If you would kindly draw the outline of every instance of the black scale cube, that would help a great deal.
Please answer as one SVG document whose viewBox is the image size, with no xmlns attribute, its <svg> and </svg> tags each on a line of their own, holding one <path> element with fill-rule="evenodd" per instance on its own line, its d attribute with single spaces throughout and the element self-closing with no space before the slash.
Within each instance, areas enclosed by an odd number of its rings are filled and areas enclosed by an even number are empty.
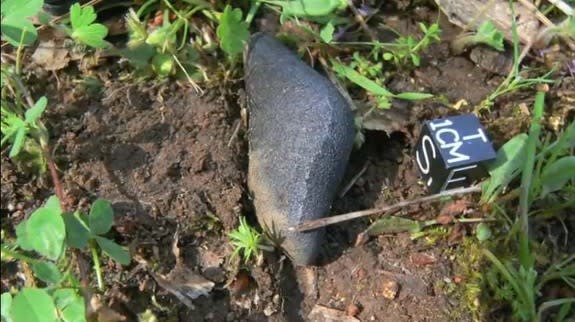
<svg viewBox="0 0 575 322">
<path fill-rule="evenodd" d="M 495 159 L 496 154 L 485 130 L 475 115 L 470 114 L 446 117 L 425 122 L 422 131 L 415 148 L 415 160 L 418 168 L 423 178 L 424 183 L 430 193 L 435 193 L 469 186 L 483 178 L 488 174 L 487 163 Z"/>
</svg>

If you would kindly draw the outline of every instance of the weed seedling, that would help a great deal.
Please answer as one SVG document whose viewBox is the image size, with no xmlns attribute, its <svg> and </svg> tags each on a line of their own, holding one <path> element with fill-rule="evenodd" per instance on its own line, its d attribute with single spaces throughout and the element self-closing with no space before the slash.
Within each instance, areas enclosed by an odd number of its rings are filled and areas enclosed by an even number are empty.
<svg viewBox="0 0 575 322">
<path fill-rule="evenodd" d="M 507 184 L 520 177 L 520 186 L 518 190 L 519 206 L 515 222 L 511 221 L 510 239 L 516 241 L 518 263 L 507 259 L 501 259 L 487 248 L 482 252 L 492 264 L 498 277 L 494 278 L 492 272 L 489 285 L 501 299 L 510 303 L 516 317 L 523 321 L 540 321 L 543 312 L 554 306 L 560 306 L 560 312 L 565 311 L 564 307 L 571 305 L 575 300 L 567 298 L 550 300 L 542 303 L 538 298 L 545 284 L 552 280 L 561 280 L 572 287 L 575 283 L 575 256 L 549 268 L 544 274 L 537 274 L 534 252 L 534 243 L 529 232 L 533 214 L 531 207 L 534 201 L 542 202 L 552 194 L 556 210 L 566 209 L 569 205 L 573 206 L 572 197 L 565 187 L 575 182 L 575 159 L 569 153 L 575 146 L 575 123 L 571 124 L 554 143 L 547 142 L 542 146 L 538 143 L 541 131 L 541 121 L 544 103 L 544 92 L 537 92 L 531 126 L 528 134 L 521 134 L 508 141 L 500 150 L 491 171 L 492 178 L 486 183 L 483 198 L 484 202 L 495 201 L 495 198 Z M 505 208 L 499 206 L 500 211 L 505 212 Z"/>
<path fill-rule="evenodd" d="M 127 265 L 130 261 L 129 253 L 114 242 L 102 236 L 111 228 L 113 220 L 112 208 L 106 200 L 98 199 L 92 204 L 89 216 L 85 216 L 79 211 L 67 213 L 61 208 L 60 201 L 56 196 L 51 196 L 44 205 L 36 210 L 30 216 L 16 227 L 16 242 L 6 241 L 2 233 L 1 262 L 18 261 L 23 265 L 29 265 L 35 277 L 44 287 L 36 287 L 37 281 L 28 281 L 27 286 L 13 293 L 7 292 L 2 294 L 2 320 L 20 322 L 35 321 L 86 321 L 84 297 L 79 293 L 81 286 L 73 272 L 74 271 L 71 248 L 83 249 L 88 246 L 92 254 L 100 290 L 103 290 L 102 275 L 97 246 L 107 255 L 121 264 Z"/>
<path fill-rule="evenodd" d="M 231 257 L 232 259 L 241 254 L 241 256 L 246 264 L 252 257 L 256 258 L 259 256 L 260 250 L 273 251 L 272 247 L 263 244 L 264 240 L 264 236 L 263 236 L 247 223 L 245 217 L 241 217 L 240 220 L 240 224 L 237 229 L 229 233 L 230 243 L 235 247 Z"/>
<path fill-rule="evenodd" d="M 477 108 L 477 110 L 485 109 L 490 110 L 494 103 L 495 99 L 502 95 L 521 89 L 531 87 L 540 84 L 550 84 L 554 82 L 549 77 L 555 72 L 552 70 L 542 76 L 534 78 L 525 78 L 520 74 L 519 67 L 520 63 L 519 42 L 519 37 L 517 31 L 517 25 L 514 17 L 513 19 L 512 24 L 513 48 L 513 68 L 506 78 L 488 97 L 483 100 Z M 510 4 L 513 13 L 514 11 L 512 3 Z"/>
<path fill-rule="evenodd" d="M 107 35 L 108 31 L 107 27 L 99 23 L 95 23 L 97 16 L 93 7 L 91 6 L 81 7 L 79 3 L 76 3 L 70 7 L 70 19 L 72 30 L 68 32 L 72 39 L 95 48 L 104 48 L 108 46 L 108 44 L 104 39 Z"/>
<path fill-rule="evenodd" d="M 48 132 L 46 128 L 40 120 L 41 117 L 47 106 L 47 101 L 46 97 L 41 97 L 32 107 L 25 111 L 24 117 L 13 111 L 2 103 L 1 112 L 2 117 L 1 130 L 3 137 L 1 141 L 1 146 L 8 142 L 12 143 L 9 156 L 12 158 L 16 157 L 23 149 L 27 140 L 32 137 L 41 146 L 45 147 L 48 141 Z"/>
<path fill-rule="evenodd" d="M 333 14 L 337 11 L 345 9 L 348 4 L 346 0 L 308 0 L 286 1 L 262 0 L 257 0 L 257 2 L 267 3 L 266 4 L 279 6 L 282 7 L 280 21 L 282 22 L 287 18 L 305 18 L 312 21 L 315 18 L 327 17 Z"/>
<path fill-rule="evenodd" d="M 419 28 L 424 34 L 422 38 L 418 41 L 413 36 L 400 36 L 395 42 L 396 46 L 390 47 L 389 50 L 382 55 L 383 59 L 387 61 L 393 61 L 396 66 L 403 66 L 408 65 L 409 62 L 415 66 L 419 66 L 421 61 L 420 53 L 430 46 L 431 43 L 440 41 L 441 30 L 436 22 L 428 27 L 424 23 L 419 23 Z"/>
<path fill-rule="evenodd" d="M 491 21 L 487 20 L 483 22 L 475 33 L 469 33 L 462 35 L 457 38 L 452 42 L 451 47 L 454 53 L 457 54 L 463 53 L 467 47 L 479 44 L 484 44 L 489 46 L 499 51 L 504 51 L 503 35 L 495 26 Z"/>
<path fill-rule="evenodd" d="M 217 29 L 217 34 L 220 40 L 220 46 L 224 52 L 228 55 L 229 60 L 234 64 L 238 55 L 242 53 L 245 45 L 249 37 L 248 23 L 242 20 L 242 11 L 238 8 L 234 9 L 228 5 L 225 9 L 221 16 L 219 25 Z"/>
<path fill-rule="evenodd" d="M 381 85 L 358 72 L 353 68 L 341 63 L 336 60 L 332 60 L 332 68 L 339 76 L 348 80 L 364 89 L 375 98 L 377 108 L 386 109 L 391 108 L 391 99 L 395 98 L 400 99 L 413 101 L 427 99 L 433 97 L 433 95 L 426 93 L 406 92 L 395 94 L 391 92 Z"/>
</svg>

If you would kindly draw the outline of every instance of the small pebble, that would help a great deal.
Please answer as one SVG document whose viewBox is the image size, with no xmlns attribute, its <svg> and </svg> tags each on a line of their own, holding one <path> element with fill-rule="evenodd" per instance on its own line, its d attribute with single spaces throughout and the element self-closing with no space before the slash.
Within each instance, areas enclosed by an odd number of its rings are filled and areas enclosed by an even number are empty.
<svg viewBox="0 0 575 322">
<path fill-rule="evenodd" d="M 399 285 L 396 281 L 390 280 L 385 280 L 383 283 L 383 289 L 382 294 L 384 298 L 391 300 L 395 299 L 398 293 L 399 289 Z"/>
<path fill-rule="evenodd" d="M 276 313 L 278 311 L 273 303 L 268 303 L 264 309 L 263 312 L 266 317 L 268 317 Z"/>
<path fill-rule="evenodd" d="M 280 299 L 281 301 L 279 294 L 275 294 L 272 299 L 272 302 L 277 305 L 281 304 L 280 303 Z"/>
<path fill-rule="evenodd" d="M 348 316 L 355 317 L 359 314 L 361 310 L 359 306 L 353 303 L 349 305 L 346 310 L 346 313 Z"/>
</svg>

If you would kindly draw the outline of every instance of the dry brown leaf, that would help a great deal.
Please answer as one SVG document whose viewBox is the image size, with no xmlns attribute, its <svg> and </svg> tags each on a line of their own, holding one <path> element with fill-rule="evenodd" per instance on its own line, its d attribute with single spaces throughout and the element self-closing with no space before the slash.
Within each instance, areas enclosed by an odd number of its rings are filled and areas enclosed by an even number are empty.
<svg viewBox="0 0 575 322">
<path fill-rule="evenodd" d="M 363 232 L 359 234 L 358 234 L 356 238 L 356 240 L 354 246 L 357 247 L 362 245 L 366 242 L 367 242 L 369 236 L 365 233 Z"/>
<path fill-rule="evenodd" d="M 88 307 L 86 312 L 90 319 L 96 318 L 97 322 L 112 322 L 125 321 L 128 319 L 124 315 L 120 314 L 103 303 L 101 301 L 99 297 L 94 295 L 90 298 Z"/>
<path fill-rule="evenodd" d="M 440 214 L 444 215 L 448 215 L 455 216 L 460 214 L 464 212 L 468 209 L 470 208 L 471 204 L 468 200 L 460 199 L 449 203 L 444 206 L 440 212 Z"/>
<path fill-rule="evenodd" d="M 253 283 L 252 282 L 252 277 L 247 272 L 242 270 L 237 274 L 235 280 L 231 283 L 232 284 L 228 287 L 232 294 L 237 295 L 241 294 L 249 290 Z"/>
<path fill-rule="evenodd" d="M 346 312 L 330 308 L 320 305 L 316 304 L 308 316 L 309 321 L 326 322 L 359 322 L 360 320 L 352 316 L 347 316 Z"/>
<path fill-rule="evenodd" d="M 508 41 L 513 41 L 511 12 L 508 2 L 504 0 L 495 0 L 491 1 L 477 0 L 434 0 L 444 14 L 446 14 L 450 22 L 462 28 L 475 29 L 482 23 L 487 20 L 492 21 L 495 25 L 504 35 Z M 540 27 L 540 23 L 532 9 L 525 6 L 520 2 L 517 2 L 514 8 L 517 19 L 517 33 L 521 42 L 526 44 L 536 37 Z"/>
<path fill-rule="evenodd" d="M 103 306 L 97 313 L 97 321 L 100 322 L 110 322 L 127 321 L 127 318 L 123 315 L 122 315 L 115 311 L 110 308 Z"/>
<path fill-rule="evenodd" d="M 424 266 L 433 264 L 437 262 L 437 259 L 432 255 L 425 253 L 414 253 L 416 254 L 412 254 L 411 259 L 412 263 L 418 266 Z"/>
<path fill-rule="evenodd" d="M 362 121 L 362 128 L 369 130 L 382 131 L 388 134 L 397 131 L 405 131 L 405 126 L 409 121 L 411 111 L 407 108 L 403 106 L 401 107 L 393 107 L 389 109 L 381 110 L 383 109 L 373 109 L 373 106 L 363 105 L 358 107 L 358 114 L 363 116 Z"/>
<path fill-rule="evenodd" d="M 191 309 L 195 308 L 191 300 L 195 299 L 203 295 L 206 296 L 211 292 L 215 284 L 186 267 L 183 263 L 180 256 L 180 250 L 178 246 L 179 234 L 178 229 L 174 235 L 174 240 L 172 244 L 172 252 L 176 259 L 176 264 L 170 273 L 166 276 L 150 272 L 151 274 L 160 286 L 178 298 L 183 303 Z"/>
<path fill-rule="evenodd" d="M 195 299 L 201 296 L 207 296 L 213 288 L 215 284 L 189 269 L 180 263 L 177 263 L 175 268 L 166 276 L 158 275 L 152 273 L 152 275 L 161 287 L 175 296 L 183 303 L 191 309 L 195 308 L 191 300 Z"/>
<path fill-rule="evenodd" d="M 50 71 L 54 71 L 62 69 L 66 67 L 70 61 L 69 52 L 63 45 L 63 40 L 56 42 L 53 40 L 49 40 L 41 42 L 34 52 L 31 58 L 32 58 L 33 62 L 37 64 L 46 70 Z"/>
<path fill-rule="evenodd" d="M 453 216 L 445 214 L 440 214 L 436 219 L 437 223 L 438 223 L 442 225 L 447 225 L 453 222 Z"/>
</svg>

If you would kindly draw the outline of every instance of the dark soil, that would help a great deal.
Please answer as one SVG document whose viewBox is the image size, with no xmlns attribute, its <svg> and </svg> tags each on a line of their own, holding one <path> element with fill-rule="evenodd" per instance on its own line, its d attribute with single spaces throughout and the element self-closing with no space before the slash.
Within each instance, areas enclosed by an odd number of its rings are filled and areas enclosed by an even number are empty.
<svg viewBox="0 0 575 322">
<path fill-rule="evenodd" d="M 51 105 L 47 121 L 54 139 L 55 155 L 62 176 L 64 189 L 75 205 L 82 207 L 99 197 L 111 200 L 116 212 L 116 222 L 110 236 L 123 245 L 131 245 L 135 257 L 149 264 L 145 267 L 135 261 L 127 268 L 108 262 L 104 266 L 108 287 L 108 303 L 131 320 L 147 309 L 152 309 L 160 321 L 311 321 L 309 314 L 317 304 L 346 312 L 351 305 L 358 306 L 357 318 L 363 321 L 468 321 L 470 317 L 458 313 L 458 299 L 450 297 L 441 286 L 454 279 L 453 259 L 450 255 L 453 248 L 448 232 L 434 242 L 424 238 L 413 241 L 407 233 L 374 238 L 359 246 L 354 246 L 358 235 L 369 226 L 370 218 L 329 227 L 320 265 L 307 268 L 294 268 L 278 254 L 269 254 L 261 266 L 252 267 L 248 277 L 241 274 L 230 287 L 225 284 L 235 278 L 227 262 L 232 250 L 225 234 L 237 226 L 239 215 L 245 215 L 256 224 L 246 186 L 247 144 L 239 116 L 238 95 L 221 95 L 216 89 L 203 96 L 177 83 L 152 83 L 126 84 L 120 80 L 106 81 L 102 93 L 89 95 L 74 85 L 72 71 L 62 71 L 57 82 L 53 76 L 47 76 L 45 85 L 33 85 L 34 92 L 48 94 Z M 412 151 L 422 121 L 447 114 L 468 111 L 494 89 L 503 77 L 480 68 L 467 56 L 450 56 L 447 42 L 456 30 L 443 20 L 444 36 L 442 44 L 431 47 L 418 71 L 398 75 L 390 84 L 390 90 L 423 90 L 444 95 L 452 103 L 464 98 L 470 104 L 458 112 L 439 103 L 401 106 L 410 112 L 410 117 L 399 126 L 403 130 L 392 133 L 367 132 L 365 145 L 353 153 L 342 188 L 365 167 L 365 172 L 344 195 L 334 202 L 333 214 L 383 206 L 424 195 L 413 160 Z M 46 179 L 36 180 L 19 172 L 3 151 L 2 162 L 2 228 L 8 228 L 20 221 L 52 193 Z M 148 272 L 167 274 L 177 263 L 171 248 L 177 230 L 179 234 L 179 245 L 185 266 L 217 284 L 210 295 L 194 300 L 195 310 L 190 310 L 175 297 L 158 286 Z M 497 122 L 487 124 L 498 144 L 525 128 L 529 120 L 528 115 L 500 133 Z M 433 219 L 438 215 L 441 204 L 409 207 L 402 212 L 416 219 Z M 389 298 L 389 283 L 397 285 L 397 294 Z M 401 18 L 400 22 L 414 29 L 414 21 Z M 8 286 L 3 267 L 2 292 Z M 165 311 L 151 304 L 153 295 Z M 425 12 L 424 16 L 435 17 L 436 12 Z"/>
</svg>

